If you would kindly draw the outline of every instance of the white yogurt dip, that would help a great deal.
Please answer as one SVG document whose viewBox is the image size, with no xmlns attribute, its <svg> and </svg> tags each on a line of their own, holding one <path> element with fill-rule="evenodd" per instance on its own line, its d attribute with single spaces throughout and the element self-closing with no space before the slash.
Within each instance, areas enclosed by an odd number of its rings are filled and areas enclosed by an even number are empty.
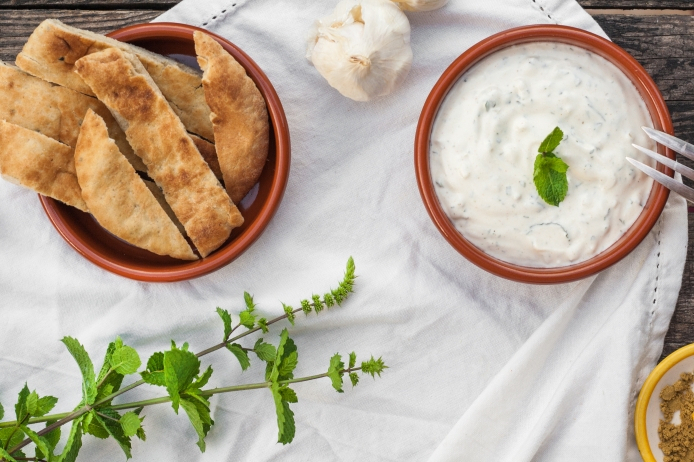
<svg viewBox="0 0 694 462">
<path fill-rule="evenodd" d="M 442 207 L 459 232 L 482 251 L 507 262 L 530 267 L 560 267 L 582 262 L 607 249 L 623 235 L 641 213 L 651 190 L 652 180 L 629 164 L 624 157 L 631 156 L 649 165 L 655 164 L 633 148 L 632 142 L 655 150 L 655 145 L 640 128 L 652 124 L 647 108 L 634 86 L 620 70 L 603 58 L 582 48 L 556 43 L 537 42 L 509 47 L 486 57 L 464 74 L 452 88 L 441 105 L 432 129 L 430 149 L 431 178 Z M 564 133 L 564 139 L 554 152 L 568 164 L 568 194 L 558 207 L 547 204 L 539 196 L 533 182 L 533 167 L 540 143 L 557 125 Z"/>
</svg>

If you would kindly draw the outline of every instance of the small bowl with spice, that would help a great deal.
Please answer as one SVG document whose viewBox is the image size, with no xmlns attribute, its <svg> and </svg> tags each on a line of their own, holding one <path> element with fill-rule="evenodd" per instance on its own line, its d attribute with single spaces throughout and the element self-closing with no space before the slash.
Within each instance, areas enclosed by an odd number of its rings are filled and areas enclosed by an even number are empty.
<svg viewBox="0 0 694 462">
<path fill-rule="evenodd" d="M 672 125 L 668 109 L 655 83 L 641 66 L 623 49 L 596 34 L 565 26 L 539 25 L 507 30 L 476 43 L 453 62 L 435 85 L 422 109 L 415 140 L 415 169 L 421 197 L 434 224 L 454 249 L 476 265 L 496 275 L 524 283 L 563 283 L 589 277 L 611 266 L 629 254 L 649 232 L 665 206 L 669 191 L 631 166 L 625 157 L 639 154 L 631 145 L 645 143 L 653 150 L 674 159 L 674 153 L 653 143 L 641 129 L 648 126 L 671 134 Z M 672 171 L 660 165 L 656 168 L 672 177 Z M 641 156 L 641 160 L 655 167 L 655 163 Z"/>
<path fill-rule="evenodd" d="M 635 434 L 639 450 L 645 462 L 683 462 L 693 460 L 687 454 L 689 449 L 694 447 L 694 393 L 692 387 L 694 380 L 694 344 L 690 344 L 675 351 L 658 364 L 649 375 L 643 385 L 636 403 L 635 416 Z"/>
</svg>

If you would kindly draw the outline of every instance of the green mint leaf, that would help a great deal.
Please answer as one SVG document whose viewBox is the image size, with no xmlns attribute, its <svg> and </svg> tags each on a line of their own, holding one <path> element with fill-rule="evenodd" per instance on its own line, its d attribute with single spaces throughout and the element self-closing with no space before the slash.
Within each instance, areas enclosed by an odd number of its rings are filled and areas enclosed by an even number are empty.
<svg viewBox="0 0 694 462">
<path fill-rule="evenodd" d="M 36 459 L 41 460 L 43 459 L 54 460 L 53 452 L 57 444 L 60 439 L 61 431 L 60 427 L 58 427 L 42 437 L 49 448 L 49 452 L 50 456 L 48 454 L 44 454 L 37 446 L 36 448 L 35 455 Z M 54 423 L 57 420 L 51 420 L 46 423 L 46 427 Z"/>
<path fill-rule="evenodd" d="M 141 428 L 141 421 L 137 414 L 131 411 L 122 415 L 119 421 L 122 428 L 123 432 L 126 437 L 131 437 L 136 435 L 138 430 Z"/>
<path fill-rule="evenodd" d="M 64 337 L 62 341 L 79 366 L 83 379 L 82 389 L 83 393 L 83 399 L 86 404 L 93 404 L 97 394 L 96 379 L 92 362 L 83 346 L 75 339 L 71 337 Z"/>
<path fill-rule="evenodd" d="M 214 422 L 210 417 L 209 402 L 206 398 L 201 396 L 198 390 L 191 390 L 185 394 L 184 398 L 182 398 L 181 404 L 189 418 L 199 438 L 197 443 L 202 453 L 205 451 L 205 438 Z"/>
<path fill-rule="evenodd" d="M 15 406 L 15 410 L 16 420 L 19 422 L 23 420 L 26 416 L 28 412 L 27 411 L 27 399 L 30 394 L 27 384 L 25 383 L 24 387 L 20 391 L 18 395 L 18 400 Z"/>
<path fill-rule="evenodd" d="M 195 388 L 200 389 L 205 386 L 208 382 L 213 372 L 212 366 L 208 366 L 208 367 L 205 371 L 200 377 L 196 378 L 195 382 L 192 384 L 190 388 Z"/>
<path fill-rule="evenodd" d="M 252 329 L 255 325 L 256 321 L 256 317 L 248 311 L 244 311 L 240 312 L 240 324 L 247 328 L 248 329 Z"/>
<path fill-rule="evenodd" d="M 226 346 L 229 351 L 234 354 L 238 360 L 240 364 L 243 371 L 244 371 L 250 367 L 250 360 L 246 351 L 242 348 L 240 344 L 236 343 L 231 344 L 227 344 Z"/>
<path fill-rule="evenodd" d="M 375 378 L 376 374 L 380 375 L 387 367 L 384 363 L 381 357 L 376 359 L 372 356 L 368 361 L 362 362 L 361 367 L 362 373 L 368 374 Z"/>
<path fill-rule="evenodd" d="M 69 434 L 62 453 L 56 459 L 57 462 L 75 462 L 80 449 L 82 445 L 82 422 L 84 415 L 73 420 Z"/>
<path fill-rule="evenodd" d="M 231 316 L 228 311 L 217 307 L 216 310 L 223 322 L 224 326 L 224 336 L 223 340 L 226 341 L 230 336 L 232 329 L 232 325 L 231 327 L 232 320 Z"/>
<path fill-rule="evenodd" d="M 193 380 L 200 372 L 200 361 L 193 353 L 183 350 L 173 349 L 164 353 L 164 375 L 167 391 L 172 400 L 172 406 L 176 413 L 178 412 L 181 391 L 185 390 L 192 384 Z"/>
<path fill-rule="evenodd" d="M 569 166 L 553 154 L 538 154 L 535 161 L 533 179 L 535 185 L 538 193 L 543 200 L 550 205 L 557 206 L 563 201 L 568 191 L 568 181 L 566 173 Z"/>
<path fill-rule="evenodd" d="M 36 412 L 32 414 L 33 416 L 40 417 L 45 415 L 52 410 L 57 403 L 58 402 L 58 398 L 51 396 L 45 396 L 38 399 L 37 404 Z"/>
<path fill-rule="evenodd" d="M 254 345 L 253 349 L 259 359 L 265 362 L 271 362 L 275 360 L 276 354 L 276 350 L 274 345 L 267 343 L 263 342 L 263 338 L 259 338 Z"/>
<path fill-rule="evenodd" d="M 293 372 L 296 367 L 298 363 L 298 351 L 294 351 L 284 357 L 278 369 L 279 375 L 281 377 L 293 378 Z"/>
<path fill-rule="evenodd" d="M 123 428 L 120 422 L 121 416 L 117 411 L 109 408 L 101 408 L 98 412 L 108 417 L 108 418 L 102 416 L 98 414 L 94 414 L 94 420 L 99 422 L 101 425 L 108 433 L 112 437 L 116 440 L 126 456 L 126 460 L 132 458 L 131 451 L 131 443 L 130 438 L 125 435 Z"/>
<path fill-rule="evenodd" d="M 564 135 L 562 131 L 559 127 L 555 127 L 553 131 L 543 140 L 539 147 L 538 152 L 541 153 L 549 153 L 554 151 L 559 145 L 562 140 Z"/>
<path fill-rule="evenodd" d="M 246 312 L 252 313 L 255 309 L 256 305 L 254 303 L 253 298 L 248 292 L 244 292 L 244 300 L 247 308 Z"/>
<path fill-rule="evenodd" d="M 0 422 L 4 417 L 4 408 L 0 402 Z"/>
<path fill-rule="evenodd" d="M 294 415 L 289 406 L 286 400 L 282 399 L 282 395 L 280 392 L 280 385 L 274 382 L 271 386 L 271 390 L 275 404 L 278 427 L 278 442 L 284 444 L 291 443 L 295 435 L 295 426 Z"/>
<path fill-rule="evenodd" d="M 22 425 L 20 428 L 25 434 L 36 446 L 37 450 L 44 455 L 48 456 L 48 458 L 52 458 L 52 449 L 49 444 L 44 437 L 39 436 L 32 430 L 25 425 Z"/>
<path fill-rule="evenodd" d="M 298 402 L 298 398 L 294 390 L 286 386 L 284 387 L 279 388 L 279 393 L 283 401 L 285 401 L 289 403 L 296 403 Z"/>
<path fill-rule="evenodd" d="M 96 380 L 97 384 L 100 384 L 97 390 L 97 395 L 95 401 L 99 401 L 107 396 L 120 389 L 123 379 L 123 375 L 113 371 L 111 367 L 111 358 L 116 348 L 116 343 L 122 346 L 122 340 L 118 336 L 116 341 L 109 343 L 102 366 Z"/>
<path fill-rule="evenodd" d="M 164 376 L 164 352 L 155 352 L 148 360 L 146 370 L 140 373 L 143 379 L 147 383 L 158 386 L 166 386 L 166 382 Z"/>
<path fill-rule="evenodd" d="M 96 418 L 96 411 L 91 411 L 86 415 L 82 425 L 83 430 L 85 434 L 89 434 L 96 437 L 100 439 L 106 439 L 110 437 L 110 434 L 100 420 Z"/>
<path fill-rule="evenodd" d="M 341 359 L 341 355 L 335 354 L 330 361 L 329 368 L 327 372 L 327 376 L 331 379 L 332 385 L 335 390 L 340 393 L 343 393 L 342 384 L 343 386 L 342 373 L 343 375 L 344 364 Z"/>
<path fill-rule="evenodd" d="M 127 346 L 121 346 L 120 348 L 116 348 L 110 359 L 111 367 L 118 373 L 124 376 L 136 373 L 141 365 L 141 361 L 137 352 L 134 348 Z"/>
<path fill-rule="evenodd" d="M 142 441 L 146 441 L 146 435 L 144 430 L 143 427 L 139 427 L 135 435 Z"/>
<path fill-rule="evenodd" d="M 349 374 L 349 376 L 350 380 L 353 387 L 357 386 L 357 385 L 359 381 L 359 376 L 357 375 L 358 374 L 353 372 Z"/>
<path fill-rule="evenodd" d="M 541 144 L 538 150 L 539 153 L 536 158 L 534 163 L 533 180 L 539 196 L 549 205 L 558 206 L 564 199 L 568 191 L 568 181 L 566 173 L 569 167 L 563 160 L 556 156 L 552 151 L 558 147 L 564 136 L 560 128 L 556 127 L 545 139 Z"/>
<path fill-rule="evenodd" d="M 272 363 L 272 368 L 268 362 L 269 375 L 266 369 L 266 375 L 270 381 L 275 382 L 294 378 L 292 372 L 296 364 L 289 370 L 294 362 L 298 363 L 298 354 L 296 346 L 292 339 L 289 338 L 287 329 L 283 329 L 280 335 L 280 341 L 276 351 L 275 359 Z M 295 357 L 293 357 L 293 353 L 297 353 Z M 293 359 L 288 359 L 291 355 Z"/>
<path fill-rule="evenodd" d="M 257 321 L 257 327 L 259 327 L 261 329 L 263 333 L 267 333 L 269 329 L 268 328 L 267 319 L 265 318 L 259 318 Z"/>
<path fill-rule="evenodd" d="M 7 461 L 8 462 L 17 462 L 6 450 L 1 447 L 0 448 L 0 456 L 2 456 L 3 460 Z"/>
<path fill-rule="evenodd" d="M 24 433 L 20 430 L 15 427 L 6 428 L 0 429 L 0 447 L 4 447 L 11 448 L 17 445 L 23 441 L 24 437 Z"/>
<path fill-rule="evenodd" d="M 38 409 L 38 401 L 39 397 L 35 390 L 29 394 L 26 400 L 26 408 L 28 415 L 35 416 Z"/>
<path fill-rule="evenodd" d="M 356 359 L 357 357 L 355 352 L 354 351 L 350 353 L 349 358 L 349 364 L 348 368 L 352 368 L 355 367 L 356 363 Z"/>
</svg>

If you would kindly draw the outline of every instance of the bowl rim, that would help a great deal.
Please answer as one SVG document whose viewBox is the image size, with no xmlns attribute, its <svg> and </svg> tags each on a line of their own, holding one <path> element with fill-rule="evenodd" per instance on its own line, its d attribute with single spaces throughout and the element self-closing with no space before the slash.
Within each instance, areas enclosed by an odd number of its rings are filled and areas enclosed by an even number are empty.
<svg viewBox="0 0 694 462">
<path fill-rule="evenodd" d="M 650 373 L 643 384 L 636 402 L 634 416 L 635 436 L 638 448 L 641 455 L 645 462 L 657 462 L 651 450 L 648 438 L 646 422 L 648 405 L 656 386 L 662 378 L 671 368 L 684 359 L 689 357 L 694 356 L 694 344 L 690 344 L 676 350 L 670 354 L 657 365 Z"/>
<path fill-rule="evenodd" d="M 551 268 L 527 267 L 506 262 L 485 253 L 465 238 L 456 229 L 440 206 L 429 171 L 429 143 L 432 126 L 441 103 L 448 92 L 462 74 L 487 56 L 506 47 L 531 42 L 560 42 L 580 47 L 600 55 L 619 68 L 636 87 L 647 106 L 655 128 L 671 134 L 673 130 L 671 119 L 667 106 L 656 84 L 641 65 L 622 48 L 606 39 L 584 30 L 562 25 L 532 25 L 509 29 L 491 36 L 475 44 L 457 58 L 443 73 L 432 89 L 423 107 L 417 127 L 414 149 L 415 171 L 421 197 L 432 221 L 451 246 L 476 266 L 498 276 L 523 283 L 544 284 L 566 283 L 591 276 L 618 262 L 635 248 L 648 234 L 659 217 L 669 196 L 669 190 L 655 181 L 642 212 L 632 226 L 609 248 L 585 261 L 573 265 Z M 659 146 L 657 151 L 674 160 L 675 156 L 672 150 Z M 674 172 L 658 163 L 658 170 L 672 177 Z"/>
<path fill-rule="evenodd" d="M 244 52 L 225 38 L 199 27 L 176 23 L 161 22 L 131 25 L 106 34 L 106 36 L 125 42 L 150 39 L 172 38 L 193 41 L 193 32 L 201 31 L 215 38 L 244 68 L 257 85 L 265 100 L 275 139 L 275 170 L 266 202 L 261 208 L 254 222 L 233 240 L 203 259 L 193 262 L 183 262 L 172 267 L 144 268 L 111 260 L 93 249 L 65 220 L 60 210 L 61 204 L 53 199 L 39 195 L 41 204 L 51 223 L 68 244 L 89 261 L 106 270 L 124 277 L 145 282 L 174 282 L 192 279 L 208 274 L 230 263 L 239 256 L 259 238 L 278 209 L 287 186 L 290 167 L 291 155 L 290 137 L 286 116 L 280 100 L 271 82 L 257 64 Z"/>
</svg>

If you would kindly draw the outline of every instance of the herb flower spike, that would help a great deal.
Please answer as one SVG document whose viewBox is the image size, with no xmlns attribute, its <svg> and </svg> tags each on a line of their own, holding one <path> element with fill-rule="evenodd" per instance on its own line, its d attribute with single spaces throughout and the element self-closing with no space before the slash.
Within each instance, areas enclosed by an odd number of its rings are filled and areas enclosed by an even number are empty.
<svg viewBox="0 0 694 462">
<path fill-rule="evenodd" d="M 543 200 L 550 205 L 557 206 L 564 200 L 568 190 L 568 181 L 566 173 L 569 167 L 566 163 L 553 152 L 559 145 L 562 140 L 564 135 L 560 127 L 556 127 L 544 140 L 540 145 L 534 164 L 533 180 L 538 193 Z"/>
<path fill-rule="evenodd" d="M 337 288 L 325 293 L 323 297 L 316 295 L 300 302 L 301 307 L 295 309 L 283 303 L 284 314 L 269 320 L 258 317 L 253 297 L 244 292 L 244 308 L 234 320 L 229 312 L 221 308 L 216 310 L 222 321 L 221 342 L 196 354 L 190 352 L 186 342 L 179 347 L 172 341 L 170 349 L 152 354 L 143 369 L 139 354 L 119 337 L 109 344 L 101 369 L 96 369 L 85 348 L 75 338 L 65 337 L 62 341 L 79 366 L 82 377 L 82 400 L 73 412 L 47 415 L 58 401 L 56 397 L 39 395 L 25 384 L 20 392 L 15 409 L 15 421 L 0 422 L 0 462 L 14 462 L 24 460 L 74 462 L 81 447 L 83 436 L 91 435 L 101 439 L 114 438 L 127 458 L 131 457 L 133 436 L 145 441 L 144 416 L 139 416 L 145 407 L 169 402 L 176 413 L 182 408 L 197 435 L 200 451 L 206 451 L 205 438 L 214 424 L 211 417 L 209 397 L 216 394 L 265 388 L 269 390 L 275 405 L 279 443 L 286 444 L 293 440 L 296 430 L 293 410 L 289 407 L 300 400 L 291 385 L 311 380 L 329 378 L 336 391 L 342 393 L 343 376 L 347 375 L 353 387 L 359 383 L 358 371 L 363 375 L 379 376 L 387 367 L 380 358 L 372 358 L 356 366 L 356 353 L 351 352 L 347 367 L 338 353 L 332 357 L 327 372 L 309 376 L 294 377 L 300 356 L 297 347 L 286 329 L 281 331 L 277 347 L 259 337 L 253 345 L 236 343 L 248 335 L 259 332 L 269 333 L 268 326 L 285 320 L 293 325 L 298 312 L 308 313 L 341 304 L 354 289 L 354 262 L 350 257 L 344 277 Z M 251 367 L 250 352 L 264 365 L 264 382 L 205 389 L 213 374 L 212 366 L 203 367 L 200 357 L 224 348 L 234 355 L 243 371 Z M 114 398 L 143 384 L 161 387 L 167 395 L 142 401 L 114 404 Z M 71 426 L 66 435 L 63 453 L 56 456 L 55 451 L 61 436 L 61 427 L 69 422 Z M 142 379 L 121 388 L 126 376 L 139 374 Z M 31 443 L 35 444 L 35 457 L 28 457 L 21 449 Z M 44 422 L 46 427 L 36 432 L 28 426 Z M 248 329 L 241 333 L 233 334 L 241 326 Z M 4 408 L 0 403 L 0 419 L 4 418 Z"/>
</svg>

